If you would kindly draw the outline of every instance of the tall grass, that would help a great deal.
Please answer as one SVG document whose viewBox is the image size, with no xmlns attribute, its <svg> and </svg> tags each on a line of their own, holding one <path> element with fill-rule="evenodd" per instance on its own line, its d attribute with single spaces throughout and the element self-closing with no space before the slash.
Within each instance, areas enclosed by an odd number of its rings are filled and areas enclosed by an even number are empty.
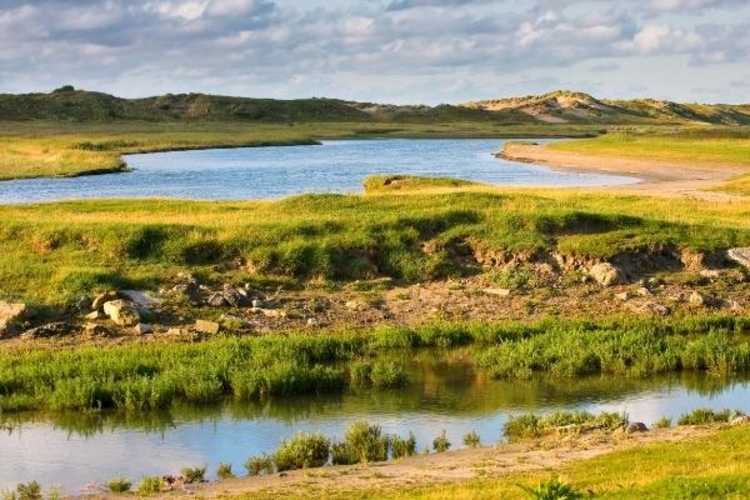
<svg viewBox="0 0 750 500">
<path fill-rule="evenodd" d="M 445 348 L 467 346 L 469 358 L 492 377 L 526 378 L 536 374 L 560 378 L 602 373 L 640 376 L 685 370 L 704 371 L 723 375 L 750 369 L 749 319 L 738 317 L 716 316 L 676 320 L 546 321 L 534 323 L 439 323 L 418 327 L 380 327 L 371 332 L 294 333 L 284 336 L 215 339 L 201 344 L 141 344 L 0 353 L 0 410 L 5 411 L 42 409 L 51 410 L 114 409 L 133 412 L 167 408 L 177 401 L 206 405 L 225 397 L 248 400 L 345 390 L 356 383 L 358 359 L 373 357 L 385 366 L 399 366 L 377 358 L 395 349 L 441 348 L 435 352 L 442 356 Z"/>
</svg>

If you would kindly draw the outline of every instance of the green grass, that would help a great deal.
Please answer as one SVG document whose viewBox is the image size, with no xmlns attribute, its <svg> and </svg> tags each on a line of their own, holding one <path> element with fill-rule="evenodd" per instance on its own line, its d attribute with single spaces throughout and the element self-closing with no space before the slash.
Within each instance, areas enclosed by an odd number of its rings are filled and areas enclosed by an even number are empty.
<svg viewBox="0 0 750 500">
<path fill-rule="evenodd" d="M 93 291 L 115 288 L 157 289 L 166 285 L 179 271 L 190 271 L 209 281 L 246 281 L 269 276 L 275 279 L 348 281 L 388 276 L 408 283 L 458 276 L 474 270 L 463 265 L 456 255 L 545 252 L 596 258 L 664 249 L 708 251 L 750 245 L 750 203 L 718 204 L 686 199 L 672 200 L 548 190 L 520 191 L 471 186 L 448 192 L 433 192 L 431 180 L 427 188 L 403 193 L 370 195 L 304 195 L 273 202 L 210 202 L 154 200 L 106 200 L 56 203 L 25 206 L 0 206 L 0 299 L 22 300 L 34 305 L 62 307 Z M 244 269 L 221 272 L 238 259 L 248 263 Z"/>
<path fill-rule="evenodd" d="M 509 474 L 499 478 L 478 479 L 462 483 L 411 488 L 404 486 L 397 489 L 351 492 L 330 496 L 334 498 L 365 499 L 373 498 L 396 500 L 433 500 L 454 499 L 459 500 L 502 499 L 528 499 L 528 494 L 524 489 L 537 489 L 540 484 L 558 478 L 565 484 L 587 496 L 591 491 L 596 498 L 617 499 L 643 498 L 648 499 L 722 498 L 737 499 L 750 497 L 750 461 L 746 452 L 750 444 L 750 427 L 721 430 L 710 436 L 677 442 L 649 444 L 607 454 L 593 459 L 576 461 L 571 464 L 533 472 Z"/>
<path fill-rule="evenodd" d="M 168 408 L 177 402 L 208 405 L 230 396 L 239 402 L 326 392 L 341 392 L 355 384 L 355 366 L 364 358 L 376 358 L 391 352 L 422 348 L 467 348 L 466 360 L 475 362 L 488 376 L 508 378 L 528 377 L 533 374 L 562 378 L 596 374 L 637 376 L 684 371 L 709 372 L 722 376 L 750 370 L 749 319 L 717 316 L 668 320 L 620 319 L 599 322 L 550 320 L 535 323 L 455 324 L 441 323 L 413 328 L 384 326 L 369 332 L 295 333 L 284 336 L 215 339 L 201 344 L 155 343 L 105 347 L 82 347 L 63 349 L 10 351 L 0 353 L 0 411 L 46 410 L 50 411 L 116 409 L 126 413 Z"/>
<path fill-rule="evenodd" d="M 564 427 L 569 432 L 578 432 L 582 430 L 592 430 L 597 429 L 613 431 L 628 424 L 628 419 L 626 415 L 614 413 L 603 413 L 596 415 L 586 412 L 559 412 L 539 417 L 532 414 L 513 417 L 505 424 L 504 432 L 506 437 L 514 441 L 538 438 Z"/>
<path fill-rule="evenodd" d="M 720 164 L 727 165 L 750 166 L 750 127 L 718 128 L 703 128 L 681 129 L 673 133 L 666 133 L 650 130 L 640 133 L 611 133 L 592 139 L 558 142 L 548 145 L 551 149 L 574 152 L 597 156 L 608 156 L 677 162 L 687 162 L 700 165 Z"/>
</svg>

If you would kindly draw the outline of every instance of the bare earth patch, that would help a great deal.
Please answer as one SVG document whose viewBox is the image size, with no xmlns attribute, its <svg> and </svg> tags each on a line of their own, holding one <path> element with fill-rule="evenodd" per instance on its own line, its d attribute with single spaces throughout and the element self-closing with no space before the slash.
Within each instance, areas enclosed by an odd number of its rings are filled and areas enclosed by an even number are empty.
<svg viewBox="0 0 750 500">
<path fill-rule="evenodd" d="M 568 170 L 623 175 L 640 178 L 642 182 L 626 187 L 591 188 L 602 189 L 670 197 L 680 196 L 697 198 L 712 201 L 729 201 L 743 198 L 741 196 L 725 193 L 707 191 L 749 171 L 746 167 L 726 164 L 717 164 L 705 165 L 679 162 L 595 156 L 572 152 L 555 150 L 535 144 L 507 143 L 499 156 L 512 161 L 545 165 L 558 170 Z"/>
</svg>

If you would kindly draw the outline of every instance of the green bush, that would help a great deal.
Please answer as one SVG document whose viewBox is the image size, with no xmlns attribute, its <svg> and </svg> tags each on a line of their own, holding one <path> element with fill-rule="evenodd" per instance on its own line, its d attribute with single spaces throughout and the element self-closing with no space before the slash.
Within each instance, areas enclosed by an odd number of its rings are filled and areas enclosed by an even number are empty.
<svg viewBox="0 0 750 500">
<path fill-rule="evenodd" d="M 347 442 L 337 442 L 332 444 L 331 449 L 331 461 L 333 465 L 352 465 L 360 462 L 357 454 Z"/>
<path fill-rule="evenodd" d="M 480 446 L 481 442 L 480 436 L 475 432 L 477 431 L 473 431 L 463 436 L 463 441 L 465 445 L 471 448 L 476 448 Z"/>
<path fill-rule="evenodd" d="M 186 484 L 199 483 L 204 482 L 207 468 L 205 467 L 192 467 L 184 468 L 180 471 Z"/>
<path fill-rule="evenodd" d="M 628 421 L 627 416 L 621 414 L 605 412 L 595 416 L 587 412 L 569 412 L 565 411 L 551 414 L 542 417 L 534 415 L 524 415 L 510 418 L 504 428 L 505 435 L 511 440 L 531 439 L 540 437 L 552 431 L 564 428 L 569 432 L 574 432 L 584 430 L 601 430 L 612 431 L 627 425 Z"/>
<path fill-rule="evenodd" d="M 662 417 L 653 424 L 654 428 L 664 429 L 667 428 L 671 428 L 672 426 L 672 419 L 671 419 L 667 417 Z"/>
<path fill-rule="evenodd" d="M 404 439 L 399 436 L 391 436 L 390 441 L 391 441 L 392 455 L 394 459 L 412 456 L 416 454 L 416 438 L 411 431 L 408 438 Z"/>
<path fill-rule="evenodd" d="M 390 443 L 388 437 L 383 435 L 380 426 L 374 425 L 370 425 L 365 421 L 354 422 L 348 429 L 345 438 L 345 443 L 349 446 L 353 453 L 361 463 L 380 462 L 387 460 Z"/>
<path fill-rule="evenodd" d="M 155 495 L 160 493 L 164 485 L 162 478 L 155 476 L 145 477 L 139 485 L 137 493 L 141 496 L 150 496 Z"/>
<path fill-rule="evenodd" d="M 441 434 L 433 440 L 433 447 L 434 451 L 438 453 L 442 453 L 448 451 L 452 446 L 450 442 L 447 438 L 446 432 L 444 429 Z"/>
<path fill-rule="evenodd" d="M 681 416 L 677 424 L 681 426 L 692 425 L 704 425 L 716 423 L 727 423 L 740 416 L 744 415 L 742 411 L 726 409 L 718 412 L 707 408 L 699 408 L 688 414 Z"/>
<path fill-rule="evenodd" d="M 110 492 L 115 493 L 124 493 L 129 491 L 132 487 L 132 482 L 125 478 L 116 478 L 111 480 L 107 483 L 107 487 Z"/>
<path fill-rule="evenodd" d="M 257 476 L 263 473 L 270 474 L 274 473 L 274 463 L 272 458 L 266 455 L 261 455 L 261 456 L 249 458 L 244 465 L 249 476 Z"/>
<path fill-rule="evenodd" d="M 284 441 L 274 455 L 276 466 L 279 471 L 283 471 L 297 469 L 321 467 L 327 463 L 330 453 L 330 440 L 321 434 L 312 434 L 300 433 L 295 436 Z"/>
<path fill-rule="evenodd" d="M 232 470 L 232 464 L 220 463 L 217 469 L 217 477 L 222 480 L 234 478 L 235 476 Z"/>
<path fill-rule="evenodd" d="M 16 488 L 16 491 L 7 495 L 9 499 L 18 500 L 42 500 L 43 498 L 42 489 L 40 485 L 37 481 L 33 481 L 26 483 L 19 483 Z"/>
<path fill-rule="evenodd" d="M 521 487 L 528 495 L 530 499 L 539 500 L 578 500 L 584 498 L 583 494 L 576 490 L 572 486 L 565 484 L 557 478 L 542 482 L 534 488 Z"/>
</svg>

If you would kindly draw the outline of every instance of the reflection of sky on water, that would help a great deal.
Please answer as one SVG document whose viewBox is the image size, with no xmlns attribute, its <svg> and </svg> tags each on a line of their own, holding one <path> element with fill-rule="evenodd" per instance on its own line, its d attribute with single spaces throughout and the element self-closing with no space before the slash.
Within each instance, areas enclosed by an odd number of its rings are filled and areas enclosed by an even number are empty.
<svg viewBox="0 0 750 500">
<path fill-rule="evenodd" d="M 186 466 L 207 465 L 212 474 L 219 462 L 231 462 L 237 472 L 248 457 L 275 449 L 283 438 L 300 431 L 321 432 L 333 438 L 341 438 L 350 422 L 361 419 L 380 424 L 385 432 L 405 435 L 414 430 L 421 451 L 445 428 L 454 446 L 460 446 L 463 435 L 476 429 L 485 443 L 496 443 L 501 437 L 501 430 L 509 415 L 531 412 L 543 413 L 564 409 L 583 409 L 596 413 L 602 411 L 627 412 L 633 420 L 651 423 L 663 416 L 675 418 L 698 407 L 750 409 L 750 386 L 746 381 L 726 385 L 704 384 L 701 377 L 627 381 L 610 391 L 602 381 L 576 386 L 492 381 L 462 380 L 455 374 L 443 380 L 442 390 L 435 392 L 434 373 L 430 378 L 430 389 L 418 384 L 404 391 L 310 398 L 292 403 L 275 402 L 271 405 L 241 405 L 233 403 L 219 409 L 175 410 L 163 428 L 140 429 L 136 423 L 105 422 L 101 428 L 85 436 L 65 425 L 41 417 L 38 421 L 19 424 L 13 431 L 1 433 L 0 490 L 12 487 L 20 481 L 37 480 L 46 486 L 58 485 L 70 492 L 76 492 L 91 480 L 103 481 L 122 475 L 137 481 L 145 475 L 174 473 Z M 537 399 L 518 399 L 521 393 L 533 393 Z"/>
</svg>

